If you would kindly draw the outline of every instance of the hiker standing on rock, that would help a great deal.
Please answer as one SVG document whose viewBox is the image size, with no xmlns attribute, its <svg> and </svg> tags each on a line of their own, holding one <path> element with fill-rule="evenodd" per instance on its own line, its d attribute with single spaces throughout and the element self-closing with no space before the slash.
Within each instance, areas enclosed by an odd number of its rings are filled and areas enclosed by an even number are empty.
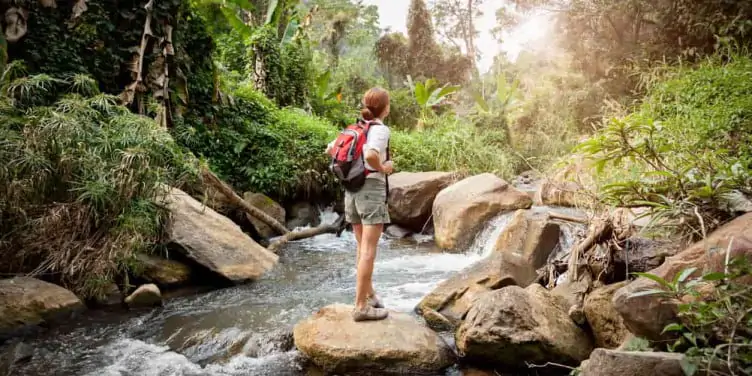
<svg viewBox="0 0 752 376">
<path fill-rule="evenodd" d="M 389 315 L 376 294 L 372 284 L 372 277 L 377 247 L 384 225 L 390 222 L 387 205 L 388 187 L 388 177 L 393 171 L 393 164 L 390 160 L 389 151 L 390 129 L 381 121 L 389 115 L 390 107 L 389 92 L 380 88 L 373 88 L 366 93 L 363 100 L 362 119 L 343 130 L 336 140 L 328 145 L 327 152 L 332 158 L 330 169 L 345 187 L 345 215 L 347 222 L 352 224 L 357 243 L 357 274 L 355 306 L 353 316 L 354 321 L 383 320 Z"/>
</svg>

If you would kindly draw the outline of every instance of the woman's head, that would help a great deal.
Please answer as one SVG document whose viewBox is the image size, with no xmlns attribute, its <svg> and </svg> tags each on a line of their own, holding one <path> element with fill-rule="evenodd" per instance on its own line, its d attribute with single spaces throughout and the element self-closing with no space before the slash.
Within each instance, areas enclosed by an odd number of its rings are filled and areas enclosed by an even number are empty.
<svg viewBox="0 0 752 376">
<path fill-rule="evenodd" d="M 390 109 L 390 100 L 389 93 L 384 89 L 376 87 L 371 89 L 365 93 L 363 100 L 363 108 L 361 111 L 362 118 L 365 120 L 383 119 L 388 116 Z"/>
</svg>

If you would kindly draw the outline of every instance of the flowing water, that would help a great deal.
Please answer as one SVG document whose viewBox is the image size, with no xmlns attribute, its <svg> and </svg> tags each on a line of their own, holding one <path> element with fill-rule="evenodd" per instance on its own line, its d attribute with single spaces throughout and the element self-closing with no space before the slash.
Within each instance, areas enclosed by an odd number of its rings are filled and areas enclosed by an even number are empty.
<svg viewBox="0 0 752 376">
<path fill-rule="evenodd" d="M 355 241 L 352 233 L 345 233 L 340 237 L 325 235 L 289 244 L 274 271 L 255 283 L 192 296 L 168 299 L 163 307 L 155 310 L 119 313 L 96 311 L 63 326 L 54 329 L 37 339 L 27 342 L 35 351 L 32 361 L 16 370 L 14 374 L 31 376 L 84 375 L 162 376 L 185 375 L 305 375 L 298 352 L 288 350 L 290 328 L 298 321 L 305 318 L 322 306 L 337 302 L 350 303 L 354 298 L 355 259 L 354 255 Z M 442 253 L 436 250 L 430 237 L 418 236 L 404 240 L 381 239 L 374 277 L 374 284 L 388 308 L 410 313 L 420 299 L 440 282 L 465 267 L 483 258 L 491 249 L 495 240 L 509 222 L 512 214 L 504 214 L 488 223 L 468 252 L 461 254 Z M 563 231 L 562 240 L 565 250 L 572 241 L 571 231 Z M 323 221 L 333 221 L 332 215 L 324 213 Z M 448 370 L 447 375 L 458 374 L 458 370 Z"/>
</svg>

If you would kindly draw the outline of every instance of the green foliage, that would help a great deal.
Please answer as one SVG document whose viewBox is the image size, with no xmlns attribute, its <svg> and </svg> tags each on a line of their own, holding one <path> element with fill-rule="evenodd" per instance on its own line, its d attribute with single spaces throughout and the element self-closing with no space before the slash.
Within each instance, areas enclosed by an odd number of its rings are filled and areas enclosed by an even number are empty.
<svg viewBox="0 0 752 376">
<path fill-rule="evenodd" d="M 49 275 L 84 297 L 95 296 L 118 275 L 125 273 L 125 266 L 135 252 L 148 251 L 153 244 L 159 242 L 165 213 L 154 202 L 163 191 L 164 184 L 175 185 L 195 175 L 195 160 L 178 147 L 167 132 L 159 127 L 152 119 L 133 114 L 117 104 L 117 98 L 100 92 L 96 81 L 80 74 L 63 81 L 43 75 L 18 78 L 3 85 L 0 97 L 0 231 L 0 256 L 9 272 L 31 272 Z M 58 98 L 49 94 L 63 91 L 70 93 Z M 40 103 L 40 98 L 51 98 L 47 103 Z"/>
<path fill-rule="evenodd" d="M 430 112 L 433 108 L 442 104 L 446 100 L 448 96 L 460 90 L 460 87 L 447 84 L 442 87 L 437 87 L 439 83 L 434 79 L 429 79 L 424 82 L 419 82 L 412 84 L 412 80 L 408 75 L 408 81 L 411 82 L 411 87 L 417 103 L 420 107 L 421 111 L 421 117 L 424 121 L 429 116 Z"/>
<path fill-rule="evenodd" d="M 409 130 L 414 129 L 420 117 L 421 110 L 413 94 L 410 89 L 398 89 L 390 92 L 390 109 L 389 122 L 391 127 L 402 130 Z"/>
<path fill-rule="evenodd" d="M 656 295 L 678 303 L 678 321 L 664 327 L 663 334 L 670 333 L 677 339 L 669 346 L 669 351 L 682 352 L 688 357 L 681 364 L 687 376 L 703 374 L 724 375 L 749 374 L 752 372 L 752 286 L 748 283 L 752 272 L 752 266 L 748 257 L 740 256 L 727 263 L 723 272 L 713 272 L 707 273 L 698 278 L 691 278 L 698 272 L 696 268 L 684 269 L 669 281 L 652 274 L 639 274 L 656 282 L 661 288 L 636 293 L 632 296 Z"/>
<path fill-rule="evenodd" d="M 461 173 L 472 174 L 491 172 L 510 180 L 518 171 L 518 159 L 506 153 L 501 145 L 488 141 L 495 138 L 504 137 L 492 131 L 476 132 L 474 127 L 463 123 L 454 117 L 449 115 L 431 118 L 424 131 L 418 132 L 393 131 L 391 144 L 396 168 L 401 171 L 457 171 Z"/>
<path fill-rule="evenodd" d="M 335 136 L 337 129 L 325 121 L 305 115 L 300 109 L 280 109 L 262 94 L 249 87 L 242 87 L 234 93 L 235 100 L 233 105 L 220 107 L 216 113 L 214 125 L 206 127 L 196 119 L 181 124 L 174 131 L 177 141 L 209 160 L 210 167 L 224 180 L 240 191 L 262 192 L 280 200 L 304 197 L 332 189 L 330 178 L 326 173 L 327 161 L 324 152 L 327 143 Z"/>
<path fill-rule="evenodd" d="M 601 131 L 578 148 L 594 159 L 604 185 L 602 200 L 615 205 L 631 205 L 650 206 L 657 218 L 667 218 L 698 237 L 718 226 L 720 222 L 733 215 L 727 204 L 727 197 L 736 190 L 749 195 L 752 172 L 752 152 L 749 146 L 752 141 L 752 59 L 745 57 L 734 57 L 723 63 L 720 58 L 707 61 L 695 69 L 679 68 L 668 73 L 668 78 L 650 88 L 649 94 L 634 112 L 624 117 L 610 119 Z"/>
</svg>

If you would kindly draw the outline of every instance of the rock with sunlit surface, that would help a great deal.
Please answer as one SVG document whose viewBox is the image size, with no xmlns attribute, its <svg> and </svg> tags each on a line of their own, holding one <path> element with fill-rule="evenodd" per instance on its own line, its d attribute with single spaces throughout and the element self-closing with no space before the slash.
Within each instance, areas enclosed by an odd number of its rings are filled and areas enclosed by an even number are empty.
<svg viewBox="0 0 752 376">
<path fill-rule="evenodd" d="M 505 211 L 530 208 L 533 200 L 526 194 L 516 189 L 505 181 L 490 173 L 486 173 L 464 179 L 442 190 L 435 198 L 432 210 L 436 245 L 443 249 L 453 251 L 464 251 L 487 221 Z"/>
<path fill-rule="evenodd" d="M 735 219 L 712 233 L 707 238 L 696 243 L 685 250 L 669 258 L 659 267 L 649 272 L 670 282 L 676 275 L 689 268 L 697 268 L 692 276 L 696 277 L 706 272 L 723 272 L 727 258 L 743 257 L 752 258 L 752 212 Z M 621 315 L 627 328 L 636 335 L 651 340 L 657 341 L 671 339 L 672 333 L 664 333 L 663 328 L 677 320 L 678 307 L 676 303 L 655 295 L 634 296 L 637 292 L 661 288 L 658 283 L 648 278 L 640 277 L 614 293 L 613 302 L 616 309 Z M 752 277 L 746 277 L 738 281 L 752 284 Z"/>
<path fill-rule="evenodd" d="M 297 324 L 294 329 L 294 340 L 296 347 L 316 365 L 328 373 L 341 374 L 429 374 L 437 372 L 453 364 L 455 359 L 452 351 L 438 335 L 415 318 L 405 313 L 390 312 L 389 318 L 380 321 L 354 322 L 351 315 L 353 307 L 348 305 L 334 304 L 323 308 L 309 318 Z"/>
<path fill-rule="evenodd" d="M 173 188 L 167 195 L 164 201 L 170 211 L 171 217 L 168 233 L 171 243 L 189 258 L 213 272 L 235 283 L 241 283 L 256 279 L 274 267 L 278 261 L 278 256 L 258 244 L 241 230 L 235 223 L 194 199 L 184 192 Z"/>
<path fill-rule="evenodd" d="M 416 310 L 425 317 L 431 327 L 438 330 L 457 326 L 468 311 L 477 297 L 483 293 L 511 285 L 527 286 L 537 278 L 536 270 L 544 265 L 548 257 L 559 243 L 560 230 L 559 225 L 549 220 L 545 213 L 520 210 L 515 213 L 507 227 L 497 239 L 491 239 L 494 245 L 492 253 L 484 259 L 459 272 L 439 285 L 420 302 Z"/>
<path fill-rule="evenodd" d="M 0 344 L 4 339 L 17 334 L 21 334 L 22 331 L 53 322 L 64 320 L 79 312 L 83 311 L 85 307 L 81 300 L 72 292 L 62 287 L 30 277 L 17 277 L 9 279 L 0 279 Z"/>
<path fill-rule="evenodd" d="M 517 286 L 510 286 L 482 295 L 468 313 L 466 318 L 456 332 L 456 342 L 458 351 L 463 358 L 469 362 L 513 369 L 526 369 L 528 364 L 543 364 L 553 362 L 566 365 L 575 366 L 588 357 L 594 347 L 589 335 L 572 321 L 558 298 L 539 284 L 533 284 L 524 289 Z"/>
<path fill-rule="evenodd" d="M 440 191 L 452 184 L 457 178 L 456 174 L 448 172 L 434 172 L 400 172 L 389 177 L 389 190 L 388 205 L 391 222 L 415 232 L 421 232 L 426 228 L 431 216 L 433 202 Z"/>
</svg>

